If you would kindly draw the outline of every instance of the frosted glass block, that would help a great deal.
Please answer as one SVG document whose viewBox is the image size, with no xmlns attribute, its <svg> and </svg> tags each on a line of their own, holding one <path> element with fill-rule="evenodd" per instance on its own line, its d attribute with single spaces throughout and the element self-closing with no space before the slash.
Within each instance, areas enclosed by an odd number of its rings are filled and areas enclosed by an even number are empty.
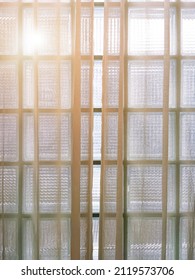
<svg viewBox="0 0 195 280">
<path fill-rule="evenodd" d="M 103 51 L 104 37 L 104 8 L 102 7 L 95 7 L 94 10 L 94 34 L 93 38 L 94 50 L 94 55 L 103 55 Z"/>
<path fill-rule="evenodd" d="M 81 142 L 80 146 L 81 150 L 81 160 L 87 160 L 89 157 L 89 137 L 93 137 L 89 134 L 90 117 L 88 113 L 82 113 L 81 116 Z"/>
<path fill-rule="evenodd" d="M 88 226 L 88 222 L 87 218 L 80 218 L 80 259 L 83 260 L 87 259 L 86 255 L 87 251 L 88 243 L 88 232 L 89 228 Z"/>
<path fill-rule="evenodd" d="M 102 127 L 102 117 L 101 113 L 94 113 L 94 117 L 93 130 L 93 159 L 96 160 L 100 160 L 101 158 L 101 145 Z"/>
<path fill-rule="evenodd" d="M 193 165 L 181 165 L 180 168 L 180 211 L 183 212 L 188 212 L 186 211 L 194 212 L 195 204 L 195 166 Z"/>
<path fill-rule="evenodd" d="M 181 90 L 181 106 L 184 107 L 195 107 L 195 60 L 183 60 L 181 63 L 181 85 L 182 83 Z"/>
<path fill-rule="evenodd" d="M 179 234 L 180 240 L 179 249 L 179 259 L 184 260 L 188 260 L 192 257 L 193 261 L 195 258 L 195 252 L 194 241 L 195 237 L 194 222 L 195 222 L 192 218 L 188 217 L 189 218 L 185 217 L 184 218 L 180 218 L 180 230 Z"/>
<path fill-rule="evenodd" d="M 18 108 L 18 80 L 17 76 L 18 74 L 17 67 L 16 63 L 12 62 L 0 62 L 0 82 L 1 80 L 0 87 L 0 109 L 11 109 Z"/>
<path fill-rule="evenodd" d="M 38 83 L 39 103 L 39 107 L 42 108 L 55 108 L 59 106 L 59 102 L 58 81 L 58 73 L 57 64 L 58 63 L 49 61 L 45 62 L 41 61 L 43 62 L 39 62 L 38 69 Z"/>
<path fill-rule="evenodd" d="M 3 161 L 8 161 L 13 162 L 17 161 L 18 157 L 18 116 L 13 114 L 1 114 L 0 117 L 0 160 Z"/>
<path fill-rule="evenodd" d="M 40 39 L 41 34 L 35 32 L 34 23 L 34 15 L 33 8 L 24 8 L 23 11 L 23 54 L 26 55 L 32 55 L 37 48 L 38 42 Z"/>
<path fill-rule="evenodd" d="M 136 260 L 161 260 L 162 240 L 162 218 L 128 218 L 128 236 L 127 255 L 127 259 Z M 173 219 L 169 219 L 167 225 L 167 248 L 166 259 L 174 259 L 174 238 L 175 230 L 174 226 L 175 224 Z"/>
<path fill-rule="evenodd" d="M 104 182 L 104 211 L 108 213 L 115 212 L 116 212 L 117 206 L 117 166 L 111 166 L 111 165 L 105 167 Z"/>
<path fill-rule="evenodd" d="M 33 166 L 27 165 L 26 164 L 23 168 L 23 186 L 22 199 L 23 203 L 22 208 L 24 213 L 32 213 L 33 210 L 33 206 L 37 200 L 37 190 L 38 189 L 34 188 L 34 173 Z"/>
<path fill-rule="evenodd" d="M 61 160 L 71 160 L 71 114 L 69 113 L 63 113 L 65 114 L 61 114 Z"/>
<path fill-rule="evenodd" d="M 28 219 L 23 219 L 22 226 L 22 237 L 23 235 L 22 242 L 22 259 L 27 260 L 32 260 L 34 256 L 34 251 L 35 247 L 33 243 L 34 238 L 33 233 L 33 225 L 32 220 Z"/>
<path fill-rule="evenodd" d="M 127 171 L 127 211 L 132 212 L 162 212 L 162 165 L 139 166 L 135 166 L 129 165 Z M 176 185 L 175 170 L 175 166 L 169 164 L 168 175 L 168 199 L 167 208 L 169 212 L 175 211 L 176 195 Z"/>
<path fill-rule="evenodd" d="M 80 50 L 82 55 L 90 55 L 92 52 L 92 36 L 91 38 L 92 30 L 92 26 L 93 13 L 92 8 L 88 7 L 81 7 L 81 19 L 80 24 L 81 28 L 80 39 Z"/>
<path fill-rule="evenodd" d="M 90 107 L 90 99 L 91 95 L 90 88 L 91 84 L 90 79 L 92 76 L 92 74 L 90 70 L 90 62 L 88 61 L 81 61 L 81 106 L 82 108 L 86 108 Z"/>
<path fill-rule="evenodd" d="M 61 200 L 61 211 L 63 212 L 70 213 L 71 209 L 71 167 L 69 166 L 62 166 L 61 169 L 60 179 L 61 181 L 61 190 L 60 194 Z"/>
<path fill-rule="evenodd" d="M 18 238 L 17 221 L 14 219 L 4 219 L 4 225 L 2 220 L 0 220 L 0 259 L 3 259 L 3 241 L 4 243 L 4 260 L 17 260 L 18 258 L 17 246 L 18 242 Z"/>
<path fill-rule="evenodd" d="M 102 61 L 96 60 L 94 62 L 94 67 L 93 84 L 93 107 L 96 108 L 101 108 L 102 106 Z"/>
<path fill-rule="evenodd" d="M 118 113 L 107 113 L 105 116 L 105 130 L 104 132 L 105 146 L 103 147 L 105 152 L 105 159 L 108 160 L 115 160 L 117 159 L 118 151 Z"/>
<path fill-rule="evenodd" d="M 33 114 L 29 113 L 25 113 L 23 119 L 23 157 L 24 161 L 32 161 L 34 158 L 34 118 Z"/>
<path fill-rule="evenodd" d="M 97 218 L 93 218 L 93 222 L 92 226 L 93 226 L 92 230 L 93 236 L 93 260 L 98 260 L 98 256 L 99 244 L 99 219 Z"/>
<path fill-rule="evenodd" d="M 105 76 L 106 82 L 105 80 L 106 86 L 106 106 L 109 108 L 114 108 L 118 107 L 119 97 L 119 88 L 120 70 L 120 62 L 118 61 L 108 61 L 108 63 L 106 71 L 106 78 Z"/>
<path fill-rule="evenodd" d="M 163 61 L 158 60 L 154 60 L 148 61 L 149 60 L 142 61 L 129 61 L 128 64 L 128 107 L 132 107 L 139 108 L 143 107 L 146 108 L 158 108 L 163 106 L 163 71 L 164 65 Z M 176 91 L 176 62 L 171 59 L 170 70 L 169 107 L 175 107 Z"/>
<path fill-rule="evenodd" d="M 23 66 L 23 108 L 33 108 L 34 106 L 34 68 L 33 61 L 24 61 Z"/>
<path fill-rule="evenodd" d="M 65 7 L 65 8 L 61 6 L 60 9 L 60 54 L 63 55 L 70 55 L 71 53 L 72 43 L 71 45 L 72 35 L 72 27 L 71 14 L 71 10 L 69 6 Z"/>
<path fill-rule="evenodd" d="M 72 85 L 71 78 L 71 61 L 62 61 L 60 67 L 60 91 L 61 103 L 61 107 L 64 109 L 70 109 L 71 107 L 71 83 Z"/>
<path fill-rule="evenodd" d="M 182 55 L 194 55 L 195 53 L 195 36 L 194 32 L 192 32 L 195 28 L 195 9 L 191 8 L 189 9 L 181 9 L 181 51 Z"/>
<path fill-rule="evenodd" d="M 61 259 L 64 260 L 70 260 L 70 246 L 71 232 L 71 228 L 70 219 L 68 218 L 64 219 L 61 219 Z"/>
<path fill-rule="evenodd" d="M 164 55 L 164 10 L 160 8 L 153 9 L 151 8 L 129 8 L 128 13 L 128 55 Z M 175 20 L 175 9 L 170 9 L 170 50 L 171 54 L 176 54 L 176 43 Z"/>
<path fill-rule="evenodd" d="M 86 213 L 88 212 L 89 200 L 89 194 L 88 190 L 89 182 L 89 167 L 86 165 L 82 165 L 80 171 L 80 212 L 82 213 Z"/>
<path fill-rule="evenodd" d="M 185 160 L 189 159 L 190 160 L 194 160 L 195 158 L 195 148 L 194 150 L 195 144 L 195 113 L 181 113 L 180 118 L 180 123 L 181 127 L 180 132 L 180 158 Z"/>
<path fill-rule="evenodd" d="M 106 45 L 108 55 L 119 55 L 120 53 L 120 12 L 120 7 L 109 7 L 107 11 L 107 27 L 108 29 L 104 31 L 107 32 L 107 39 L 108 41 L 106 42 L 107 46 Z"/>
<path fill-rule="evenodd" d="M 53 55 L 57 54 L 58 48 L 58 41 L 59 37 L 58 32 L 58 27 L 57 22 L 58 24 L 57 15 L 57 9 L 55 8 L 48 8 L 50 7 L 44 8 L 42 7 L 38 9 L 37 16 L 38 16 L 37 21 L 39 35 L 41 39 L 41 41 L 38 47 L 38 54 L 41 55 Z"/>
<path fill-rule="evenodd" d="M 17 213 L 18 211 L 18 168 L 13 166 L 7 167 L 9 166 L 3 166 L 5 167 L 0 167 L 0 212 L 9 213 Z"/>
<path fill-rule="evenodd" d="M 116 242 L 116 219 L 110 218 L 105 218 L 104 223 L 104 246 L 103 248 L 104 260 L 115 260 L 115 256 Z"/>
<path fill-rule="evenodd" d="M 18 44 L 18 17 L 17 12 L 18 12 L 16 7 L 1 7 L 0 10 L 0 55 L 13 55 L 17 54 Z"/>
<path fill-rule="evenodd" d="M 94 165 L 93 168 L 93 181 L 92 198 L 92 204 L 93 212 L 99 213 L 100 209 L 100 174 L 101 170 L 100 165 Z"/>
<path fill-rule="evenodd" d="M 127 152 L 127 156 L 129 160 L 148 159 L 162 159 L 162 149 L 163 117 L 162 113 L 128 113 L 128 122 L 127 145 L 128 143 Z M 175 158 L 175 116 L 172 112 L 169 115 L 169 160 L 170 160 Z"/>
</svg>

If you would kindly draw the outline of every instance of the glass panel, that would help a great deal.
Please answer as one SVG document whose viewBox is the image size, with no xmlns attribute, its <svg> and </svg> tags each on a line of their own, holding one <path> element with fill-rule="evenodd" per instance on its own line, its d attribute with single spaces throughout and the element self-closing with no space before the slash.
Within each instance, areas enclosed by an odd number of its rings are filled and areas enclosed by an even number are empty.
<svg viewBox="0 0 195 280">
<path fill-rule="evenodd" d="M 98 256 L 99 240 L 99 218 L 93 218 L 93 260 L 98 260 Z"/>
<path fill-rule="evenodd" d="M 89 117 L 90 117 L 88 113 L 82 113 L 81 116 L 81 159 L 83 160 L 87 160 L 89 157 L 89 136 L 90 138 L 89 131 L 90 120 Z"/>
<path fill-rule="evenodd" d="M 94 10 L 94 33 L 93 37 L 94 43 L 94 55 L 103 55 L 103 51 L 104 33 L 104 8 L 102 7 L 95 7 Z"/>
<path fill-rule="evenodd" d="M 195 250 L 194 246 L 195 230 L 194 223 L 195 223 L 194 219 L 193 219 L 189 217 L 188 218 L 184 217 L 186 218 L 180 218 L 180 232 L 179 234 L 180 238 L 180 242 L 179 246 L 180 250 L 180 259 L 185 260 L 189 260 L 189 258 L 195 259 Z"/>
<path fill-rule="evenodd" d="M 195 107 L 195 60 L 183 60 L 181 64 L 181 72 L 182 70 L 181 77 L 181 106 L 184 107 Z"/>
<path fill-rule="evenodd" d="M 107 18 L 106 18 L 108 26 L 108 30 L 106 30 L 107 34 L 107 40 L 108 40 L 106 44 L 107 48 L 107 51 L 108 55 L 119 55 L 120 51 L 120 8 L 118 7 L 111 8 L 109 7 L 107 11 Z"/>
<path fill-rule="evenodd" d="M 84 108 L 89 108 L 90 104 L 90 78 L 92 77 L 90 69 L 90 62 L 88 61 L 81 61 L 81 107 Z"/>
<path fill-rule="evenodd" d="M 108 160 L 115 160 L 117 159 L 118 149 L 118 113 L 107 113 L 105 117 L 105 133 L 104 131 L 105 137 L 105 144 L 104 148 L 105 152 L 105 158 Z"/>
<path fill-rule="evenodd" d="M 83 213 L 87 213 L 88 211 L 89 201 L 88 197 L 89 177 L 89 167 L 86 165 L 82 165 L 80 171 L 81 172 L 80 175 L 80 212 Z"/>
<path fill-rule="evenodd" d="M 190 32 L 195 29 L 195 9 L 189 8 L 191 9 L 181 9 L 181 51 L 182 55 L 194 55 L 195 53 L 195 36 L 194 32 Z"/>
<path fill-rule="evenodd" d="M 34 158 L 34 119 L 33 114 L 29 113 L 25 113 L 23 119 L 23 160 L 26 161 L 32 161 Z"/>
<path fill-rule="evenodd" d="M 95 60 L 94 63 L 94 69 L 93 86 L 93 107 L 96 108 L 101 108 L 102 106 L 102 61 L 98 60 L 99 61 Z"/>
<path fill-rule="evenodd" d="M 92 196 L 92 200 L 93 212 L 95 213 L 99 213 L 100 209 L 100 174 L 101 170 L 100 165 L 94 165 L 93 168 L 93 183 Z"/>
<path fill-rule="evenodd" d="M 181 117 L 180 120 L 181 124 L 180 135 L 180 155 L 181 159 L 188 160 L 194 160 L 195 158 L 195 148 L 194 150 L 195 144 L 195 113 L 181 113 Z"/>
<path fill-rule="evenodd" d="M 67 8 L 60 7 L 60 54 L 63 55 L 71 55 L 72 41 L 71 43 L 72 38 L 71 33 L 72 35 L 72 26 L 71 15 L 71 11 L 70 7 L 65 7 Z M 70 2 L 68 1 L 60 1 L 63 2 Z"/>
<path fill-rule="evenodd" d="M 33 61 L 24 61 L 23 66 L 23 107 L 26 108 L 30 108 L 34 107 L 34 68 Z"/>
<path fill-rule="evenodd" d="M 120 62 L 118 61 L 108 61 L 108 65 L 107 66 L 105 76 L 106 82 L 106 106 L 109 108 L 116 108 L 118 107 L 119 97 L 119 88 L 120 70 Z"/>
<path fill-rule="evenodd" d="M 34 173 L 33 166 L 27 165 L 26 164 L 23 168 L 23 186 L 22 199 L 23 203 L 22 208 L 24 213 L 32 213 L 34 205 L 36 205 L 37 197 L 36 190 L 37 189 L 33 188 L 34 184 Z"/>
<path fill-rule="evenodd" d="M 113 260 L 115 259 L 116 239 L 116 219 L 114 218 L 105 218 L 103 227 L 104 229 L 104 248 L 103 246 L 104 254 L 104 260 Z"/>
<path fill-rule="evenodd" d="M 81 7 L 81 23 L 80 21 L 81 29 L 80 39 L 81 53 L 83 55 L 90 55 L 92 52 L 92 42 L 91 34 L 92 30 L 91 29 L 93 25 L 92 24 L 92 8 L 88 7 Z"/>
<path fill-rule="evenodd" d="M 102 132 L 101 134 L 102 124 L 102 117 L 101 113 L 94 113 L 94 119 L 93 136 L 93 159 L 96 160 L 100 160 L 101 158 L 101 138 Z"/>
<path fill-rule="evenodd" d="M 195 208 L 195 165 L 181 165 L 180 170 L 180 211 L 183 212 L 187 212 L 189 211 L 194 212 Z"/>
<path fill-rule="evenodd" d="M 61 67 L 60 76 L 60 82 L 61 100 L 61 107 L 65 109 L 70 109 L 71 107 L 71 84 L 72 86 L 71 79 L 71 62 L 69 61 L 62 61 L 60 67 Z"/>
<path fill-rule="evenodd" d="M 110 166 L 112 165 L 105 167 L 104 187 L 104 212 L 110 213 L 112 212 L 116 213 L 117 207 L 117 166 Z"/>
</svg>

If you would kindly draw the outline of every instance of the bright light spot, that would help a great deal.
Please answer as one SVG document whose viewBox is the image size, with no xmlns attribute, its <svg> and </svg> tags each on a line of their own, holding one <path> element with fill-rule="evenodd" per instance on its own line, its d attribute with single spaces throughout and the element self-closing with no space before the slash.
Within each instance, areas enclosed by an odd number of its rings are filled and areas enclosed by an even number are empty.
<svg viewBox="0 0 195 280">
<path fill-rule="evenodd" d="M 24 54 L 29 55 L 33 54 L 33 53 L 41 48 L 43 44 L 44 40 L 44 39 L 43 35 L 39 32 L 34 32 L 30 34 L 26 34 L 24 35 L 23 44 L 23 48 Z"/>
</svg>

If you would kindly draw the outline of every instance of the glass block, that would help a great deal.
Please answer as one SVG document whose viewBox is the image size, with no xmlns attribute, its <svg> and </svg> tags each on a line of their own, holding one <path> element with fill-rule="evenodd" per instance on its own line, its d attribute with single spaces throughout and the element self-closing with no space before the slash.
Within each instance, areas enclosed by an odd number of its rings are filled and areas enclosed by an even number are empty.
<svg viewBox="0 0 195 280">
<path fill-rule="evenodd" d="M 61 251 L 61 259 L 64 260 L 70 260 L 70 254 L 71 248 L 70 250 L 71 234 L 71 228 L 70 219 L 68 218 L 64 218 L 66 219 L 61 219 Z"/>
<path fill-rule="evenodd" d="M 129 8 L 128 13 L 128 55 L 164 55 L 164 10 L 160 8 L 152 9 L 154 8 Z M 172 55 L 176 53 L 176 43 L 175 20 L 175 9 L 171 8 L 170 11 L 170 51 Z"/>
<path fill-rule="evenodd" d="M 181 165 L 180 168 L 180 211 L 182 212 L 186 212 L 191 211 L 189 212 L 194 212 L 195 204 L 195 165 Z"/>
<path fill-rule="evenodd" d="M 18 76 L 17 78 L 18 72 L 16 63 L 12 62 L 0 62 L 0 82 L 1 80 L 0 87 L 0 109 L 13 109 L 18 108 Z"/>
<path fill-rule="evenodd" d="M 195 60 L 182 60 L 181 65 L 181 106 L 184 107 L 195 107 Z"/>
<path fill-rule="evenodd" d="M 41 55 L 53 55 L 57 54 L 58 50 L 58 43 L 59 39 L 58 28 L 57 10 L 56 8 L 42 7 L 38 9 L 37 16 L 37 21 L 38 29 L 41 40 L 41 42 L 38 48 L 38 54 Z"/>
<path fill-rule="evenodd" d="M 60 179 L 61 181 L 61 190 L 60 194 L 61 200 L 61 211 L 63 212 L 70 213 L 71 209 L 71 167 L 69 166 L 62 166 L 61 169 Z"/>
<path fill-rule="evenodd" d="M 132 212 L 162 212 L 162 165 L 156 165 L 144 166 L 139 165 L 135 166 L 129 165 L 127 169 L 127 211 Z M 176 190 L 175 166 L 169 164 L 168 177 L 168 200 L 167 207 L 169 213 L 175 211 L 176 193 L 175 192 Z"/>
<path fill-rule="evenodd" d="M 88 113 L 82 113 L 81 116 L 81 142 L 80 146 L 81 150 L 81 160 L 87 160 L 89 157 L 89 137 L 93 137 L 90 135 L 89 135 L 90 117 Z"/>
<path fill-rule="evenodd" d="M 30 161 L 34 160 L 34 118 L 33 114 L 29 113 L 25 113 L 23 117 L 23 160 L 26 161 Z"/>
<path fill-rule="evenodd" d="M 128 122 L 127 145 L 128 143 L 127 152 L 127 156 L 129 160 L 150 159 L 162 159 L 162 141 L 163 117 L 162 113 L 128 113 Z M 170 113 L 169 116 L 169 160 L 174 159 L 175 157 L 175 117 L 174 113 Z"/>
<path fill-rule="evenodd" d="M 114 218 L 105 218 L 103 228 L 104 226 L 104 230 L 103 232 L 104 236 L 103 255 L 103 259 L 106 260 L 115 260 L 116 242 L 116 219 Z"/>
<path fill-rule="evenodd" d="M 59 106 L 59 101 L 58 80 L 58 71 L 57 64 L 58 63 L 49 61 L 45 62 L 41 61 L 38 66 L 38 82 L 39 104 L 39 108 L 55 108 Z"/>
<path fill-rule="evenodd" d="M 14 162 L 18 160 L 18 116 L 13 114 L 1 114 L 0 117 L 0 160 L 3 161 L 7 161 Z"/>
<path fill-rule="evenodd" d="M 8 218 L 4 219 L 4 223 L 1 219 L 0 221 L 0 259 L 3 259 L 3 242 L 4 244 L 4 260 L 17 260 L 18 258 L 18 250 L 17 246 L 18 242 L 18 233 L 17 220 L 15 219 L 9 218 L 11 219 Z"/>
<path fill-rule="evenodd" d="M 72 35 L 72 24 L 71 15 L 71 11 L 70 7 L 62 7 L 61 5 L 60 10 L 60 54 L 63 55 L 71 55 L 72 41 L 71 43 L 72 38 L 71 33 Z"/>
<path fill-rule="evenodd" d="M 93 133 L 93 159 L 96 160 L 100 160 L 101 158 L 101 146 L 102 138 L 101 140 L 102 134 L 102 114 L 100 113 L 94 113 Z"/>
<path fill-rule="evenodd" d="M 80 259 L 83 260 L 87 259 L 86 252 L 87 254 L 88 240 L 88 232 L 89 228 L 88 226 L 88 222 L 87 218 L 83 217 L 84 218 L 80 218 Z"/>
<path fill-rule="evenodd" d="M 37 189 L 33 187 L 35 182 L 34 181 L 34 171 L 33 166 L 28 165 L 24 165 L 23 170 L 23 186 L 22 199 L 23 203 L 22 208 L 24 213 L 32 213 L 36 204 L 37 200 Z"/>
<path fill-rule="evenodd" d="M 119 55 L 120 53 L 120 37 L 121 33 L 120 26 L 120 7 L 108 7 L 106 13 L 107 11 L 107 18 L 106 16 L 107 24 L 107 30 L 104 31 L 107 32 L 107 42 L 105 42 L 106 44 L 107 54 L 110 55 Z"/>
<path fill-rule="evenodd" d="M 16 7 L 1 7 L 0 10 L 0 55 L 13 55 L 17 54 L 18 46 L 18 12 Z"/>
<path fill-rule="evenodd" d="M 157 60 L 153 60 L 147 61 L 138 60 L 136 61 L 129 61 L 128 64 L 128 107 L 139 108 L 159 108 L 163 107 L 163 71 L 164 65 L 163 61 Z M 171 59 L 170 70 L 169 107 L 175 107 L 176 91 L 176 62 Z"/>
<path fill-rule="evenodd" d="M 65 114 L 61 114 L 61 160 L 67 160 L 65 161 L 71 160 L 71 125 L 71 113 L 63 113 Z"/>
<path fill-rule="evenodd" d="M 184 160 L 194 160 L 195 158 L 195 148 L 194 150 L 195 144 L 195 113 L 181 113 L 180 118 L 180 123 L 181 127 L 180 132 L 180 158 Z"/>
<path fill-rule="evenodd" d="M 81 7 L 81 19 L 80 24 L 81 28 L 80 39 L 80 47 L 81 55 L 88 55 L 92 54 L 92 29 L 93 25 L 92 23 L 93 15 L 93 11 L 91 7 Z"/>
<path fill-rule="evenodd" d="M 34 251 L 35 247 L 33 243 L 34 238 L 33 231 L 33 224 L 32 220 L 28 219 L 23 219 L 22 224 L 22 237 L 23 235 L 22 242 L 22 259 L 27 260 L 32 260 L 34 257 Z"/>
<path fill-rule="evenodd" d="M 18 211 L 18 168 L 13 166 L 3 166 L 5 167 L 0 167 L 0 212 L 9 213 L 17 213 Z"/>
<path fill-rule="evenodd" d="M 117 159 L 118 151 L 118 113 L 107 113 L 105 116 L 105 126 L 104 137 L 105 141 L 104 145 L 106 145 L 103 147 L 105 152 L 105 159 L 108 160 L 115 160 Z"/>
<path fill-rule="evenodd" d="M 60 65 L 60 91 L 61 103 L 61 107 L 64 109 L 70 109 L 71 107 L 71 84 L 72 86 L 71 77 L 71 61 L 67 61 L 62 61 Z"/>
<path fill-rule="evenodd" d="M 195 36 L 194 32 L 190 32 L 195 29 L 195 9 L 191 8 L 189 9 L 181 9 L 181 54 L 184 55 L 194 55 L 195 53 Z"/>
<path fill-rule="evenodd" d="M 134 260 L 161 260 L 162 240 L 162 218 L 128 218 L 128 236 L 127 255 L 127 259 Z M 174 227 L 175 223 L 173 219 L 169 219 L 167 225 L 167 248 L 166 259 L 174 259 L 174 242 L 175 236 L 174 238 L 175 231 Z"/>
<path fill-rule="evenodd" d="M 93 260 L 98 260 L 98 256 L 99 244 L 99 218 L 93 218 L 93 222 L 92 226 L 93 226 L 92 230 L 93 236 Z"/>
<path fill-rule="evenodd" d="M 89 177 L 89 167 L 86 165 L 82 165 L 80 171 L 80 212 L 82 213 L 86 213 L 88 212 L 89 200 L 89 196 L 88 198 L 89 192 L 88 194 Z"/>
<path fill-rule="evenodd" d="M 94 62 L 94 66 L 93 83 L 93 107 L 96 108 L 101 108 L 102 106 L 102 61 L 98 60 L 95 60 Z"/>
<path fill-rule="evenodd" d="M 104 206 L 104 211 L 108 213 L 116 212 L 117 206 L 117 166 L 111 166 L 111 165 L 105 167 L 104 180 L 104 202 L 103 200 Z"/>
<path fill-rule="evenodd" d="M 34 68 L 33 61 L 29 61 L 31 60 L 27 61 L 24 61 L 23 66 L 23 108 L 33 108 L 34 106 Z"/>
<path fill-rule="evenodd" d="M 184 218 L 180 218 L 180 230 L 179 234 L 180 240 L 179 249 L 179 259 L 184 260 L 188 260 L 192 258 L 194 261 L 195 257 L 195 253 L 194 242 L 195 237 L 194 222 L 195 222 L 193 218 L 189 217 L 182 217 Z"/>
<path fill-rule="evenodd" d="M 104 36 L 104 8 L 102 7 L 95 7 L 94 10 L 94 33 L 93 37 L 94 51 L 94 55 L 103 55 Z"/>
<path fill-rule="evenodd" d="M 92 76 L 92 74 L 90 70 L 90 61 L 81 61 L 81 95 L 81 107 L 84 108 L 89 108 L 90 106 L 90 100 L 91 96 L 90 88 L 91 84 L 90 79 Z"/>
<path fill-rule="evenodd" d="M 35 50 L 37 50 L 39 38 L 41 34 L 35 32 L 34 23 L 34 15 L 33 8 L 24 8 L 23 11 L 23 54 L 26 55 L 31 55 L 33 54 Z"/>
<path fill-rule="evenodd" d="M 118 107 L 119 97 L 119 88 L 120 70 L 120 62 L 118 61 L 108 61 L 105 78 L 106 90 L 106 98 L 105 96 L 106 107 L 111 108 L 116 108 Z"/>
<path fill-rule="evenodd" d="M 92 204 L 93 212 L 98 213 L 99 213 L 100 209 L 100 174 L 101 170 L 100 165 L 94 165 L 93 168 L 93 181 L 92 198 Z"/>
</svg>

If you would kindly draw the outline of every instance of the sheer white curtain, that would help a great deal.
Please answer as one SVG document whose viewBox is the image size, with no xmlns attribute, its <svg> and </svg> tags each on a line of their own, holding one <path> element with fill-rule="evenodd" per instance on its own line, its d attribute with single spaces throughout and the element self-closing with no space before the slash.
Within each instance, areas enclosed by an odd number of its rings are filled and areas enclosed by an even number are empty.
<svg viewBox="0 0 195 280">
<path fill-rule="evenodd" d="M 195 36 L 193 32 L 195 25 L 195 7 L 193 2 L 188 3 L 177 1 L 128 1 L 118 0 L 109 1 L 27 0 L 21 1 L 1 0 L 0 9 L 0 208 L 0 259 L 194 259 L 194 230 L 195 118 Z"/>
</svg>

